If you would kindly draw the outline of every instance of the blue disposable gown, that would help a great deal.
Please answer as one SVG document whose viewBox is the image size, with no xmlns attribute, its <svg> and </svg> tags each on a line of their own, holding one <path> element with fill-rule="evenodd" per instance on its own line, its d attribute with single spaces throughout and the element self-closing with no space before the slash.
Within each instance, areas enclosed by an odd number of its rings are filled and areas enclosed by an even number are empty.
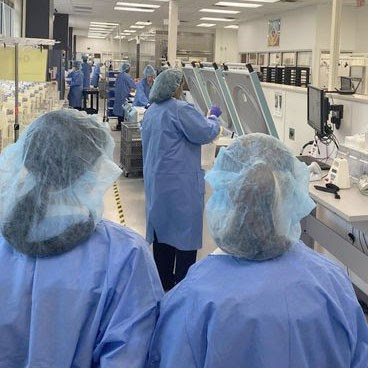
<svg viewBox="0 0 368 368">
<path fill-rule="evenodd" d="M 220 256 L 211 256 L 191 267 L 186 279 L 165 296 L 161 304 L 160 316 L 151 346 L 149 367 L 172 368 L 348 368 L 366 368 L 368 364 L 368 327 L 350 282 L 343 271 L 326 259 L 299 243 L 293 246 L 289 252 L 274 260 L 262 262 L 253 262 L 226 255 Z"/>
<path fill-rule="evenodd" d="M 157 317 L 157 306 L 162 295 L 162 291 L 158 276 L 146 242 L 138 235 L 132 231 L 107 221 L 101 221 L 90 238 L 69 252 L 57 257 L 37 259 L 18 253 L 0 237 L 0 368 L 44 368 L 131 367 L 143 367 L 147 358 L 148 349 Z"/>
<path fill-rule="evenodd" d="M 91 82 L 91 78 L 92 66 L 85 62 L 83 62 L 81 67 L 83 72 L 84 77 L 83 82 L 83 88 L 86 89 L 90 88 Z"/>
<path fill-rule="evenodd" d="M 151 86 L 148 84 L 146 79 L 142 79 L 137 85 L 136 93 L 135 98 L 133 104 L 133 106 L 138 106 L 143 107 L 148 105 L 149 103 L 149 95 L 151 90 Z"/>
<path fill-rule="evenodd" d="M 68 94 L 69 105 L 70 107 L 77 108 L 81 108 L 82 104 L 83 92 L 83 77 L 84 79 L 83 72 L 80 70 L 75 70 L 71 72 L 70 72 L 67 78 L 71 78 L 69 96 Z"/>
<path fill-rule="evenodd" d="M 136 87 L 135 83 L 131 76 L 124 72 L 121 72 L 118 76 L 116 80 L 115 87 L 115 96 L 114 107 L 113 112 L 115 116 L 123 117 L 124 115 L 123 105 L 125 101 L 130 95 L 131 89 L 135 89 Z"/>
<path fill-rule="evenodd" d="M 147 229 L 146 236 L 148 242 L 152 243 L 156 234 L 158 242 L 168 244 L 182 250 L 196 250 L 202 247 L 202 239 L 203 212 L 205 187 L 204 178 L 204 172 L 201 168 L 201 145 L 209 143 L 215 139 L 219 132 L 220 127 L 218 120 L 214 117 L 207 119 L 202 115 L 189 103 L 171 98 L 161 103 L 153 103 L 145 114 L 142 129 L 142 141 L 143 149 Z"/>
<path fill-rule="evenodd" d="M 96 65 L 94 70 L 93 73 L 91 82 L 92 86 L 97 87 L 98 87 L 98 85 L 100 77 L 100 66 L 98 65 Z"/>
</svg>

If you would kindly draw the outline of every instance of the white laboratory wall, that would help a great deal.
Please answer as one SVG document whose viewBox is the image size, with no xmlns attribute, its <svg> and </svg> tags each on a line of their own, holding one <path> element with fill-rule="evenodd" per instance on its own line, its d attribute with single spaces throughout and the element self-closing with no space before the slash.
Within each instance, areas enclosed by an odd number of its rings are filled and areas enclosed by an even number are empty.
<svg viewBox="0 0 368 368">
<path fill-rule="evenodd" d="M 95 39 L 82 36 L 77 36 L 77 40 L 76 44 L 77 52 L 82 53 L 119 53 L 120 49 L 120 45 L 119 40 L 115 40 Z M 127 52 L 128 45 L 126 40 L 122 40 L 122 52 Z"/>
<path fill-rule="evenodd" d="M 283 13 L 275 14 L 249 21 L 240 25 L 238 36 L 238 46 L 239 52 L 256 52 L 284 50 L 282 51 L 292 50 L 313 49 L 316 37 L 316 20 L 317 6 L 308 6 L 310 7 L 301 8 Z M 268 27 L 268 21 L 272 19 L 281 19 L 281 34 L 279 47 L 268 47 L 267 43 Z"/>
<path fill-rule="evenodd" d="M 359 52 L 368 52 L 368 36 L 367 38 L 368 32 L 368 5 L 365 6 L 357 9 L 357 19 L 356 40 L 356 51 Z"/>
<path fill-rule="evenodd" d="M 238 34 L 237 30 L 227 29 L 216 29 L 215 40 L 215 59 L 214 59 L 217 63 L 221 63 L 228 62 L 236 63 L 240 61 L 240 55 L 238 49 Z"/>
</svg>

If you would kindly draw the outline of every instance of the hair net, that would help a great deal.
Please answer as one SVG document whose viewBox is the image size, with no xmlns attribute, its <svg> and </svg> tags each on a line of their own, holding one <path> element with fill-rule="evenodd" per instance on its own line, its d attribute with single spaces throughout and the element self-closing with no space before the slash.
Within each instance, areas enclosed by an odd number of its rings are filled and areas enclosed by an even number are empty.
<svg viewBox="0 0 368 368">
<path fill-rule="evenodd" d="M 156 79 L 150 93 L 149 99 L 151 103 L 157 103 L 162 102 L 169 99 L 174 96 L 179 87 L 181 83 L 183 78 L 183 74 L 180 70 L 174 69 L 168 69 L 160 74 Z"/>
<path fill-rule="evenodd" d="M 127 72 L 125 73 L 129 72 L 129 71 L 131 67 L 132 66 L 128 63 L 123 63 L 121 67 L 121 72 Z"/>
<path fill-rule="evenodd" d="M 92 234 L 103 213 L 103 197 L 105 192 L 122 172 L 112 160 L 114 145 L 109 128 L 94 117 L 72 110 L 62 110 L 45 114 L 33 122 L 24 132 L 16 143 L 6 148 L 0 157 L 0 230 L 5 239 L 20 252 L 39 257 L 54 255 L 68 251 Z"/>
<path fill-rule="evenodd" d="M 75 61 L 74 60 L 73 65 L 76 69 L 80 69 L 81 67 L 81 62 L 79 61 Z"/>
<path fill-rule="evenodd" d="M 309 171 L 306 165 L 298 161 L 286 147 L 278 140 L 270 136 L 258 133 L 241 137 L 226 149 L 221 149 L 213 168 L 206 177 L 213 190 L 213 194 L 207 204 L 206 209 L 209 226 L 213 237 L 219 247 L 225 252 L 251 260 L 266 260 L 279 256 L 289 249 L 292 243 L 299 240 L 301 233 L 300 220 L 309 214 L 315 206 L 308 193 L 309 177 Z"/>
<path fill-rule="evenodd" d="M 87 62 L 88 61 L 88 57 L 84 55 L 83 57 L 82 55 L 82 60 L 83 62 Z"/>
<path fill-rule="evenodd" d="M 146 78 L 151 76 L 156 77 L 156 72 L 154 68 L 150 65 L 147 65 L 144 69 L 144 78 Z"/>
</svg>

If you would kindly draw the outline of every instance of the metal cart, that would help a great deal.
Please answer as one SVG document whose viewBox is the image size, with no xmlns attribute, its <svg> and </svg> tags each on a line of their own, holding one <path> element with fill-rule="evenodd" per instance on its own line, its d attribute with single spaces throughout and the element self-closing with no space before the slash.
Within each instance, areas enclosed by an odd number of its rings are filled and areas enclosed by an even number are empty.
<svg viewBox="0 0 368 368">
<path fill-rule="evenodd" d="M 143 174 L 143 164 L 142 145 L 141 134 L 139 124 L 135 124 L 123 123 L 121 131 L 121 142 L 120 161 L 124 176 L 127 177 L 132 174 L 138 176 Z"/>
</svg>

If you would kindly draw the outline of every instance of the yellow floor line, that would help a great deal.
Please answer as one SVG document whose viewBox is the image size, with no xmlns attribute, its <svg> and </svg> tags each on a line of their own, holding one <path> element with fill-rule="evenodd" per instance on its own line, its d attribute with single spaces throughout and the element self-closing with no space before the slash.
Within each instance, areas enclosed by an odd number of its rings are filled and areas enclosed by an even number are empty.
<svg viewBox="0 0 368 368">
<path fill-rule="evenodd" d="M 116 203 L 119 216 L 120 223 L 124 226 L 126 225 L 124 213 L 121 201 L 121 199 L 117 183 L 114 183 L 113 185 L 113 189 Z"/>
</svg>

